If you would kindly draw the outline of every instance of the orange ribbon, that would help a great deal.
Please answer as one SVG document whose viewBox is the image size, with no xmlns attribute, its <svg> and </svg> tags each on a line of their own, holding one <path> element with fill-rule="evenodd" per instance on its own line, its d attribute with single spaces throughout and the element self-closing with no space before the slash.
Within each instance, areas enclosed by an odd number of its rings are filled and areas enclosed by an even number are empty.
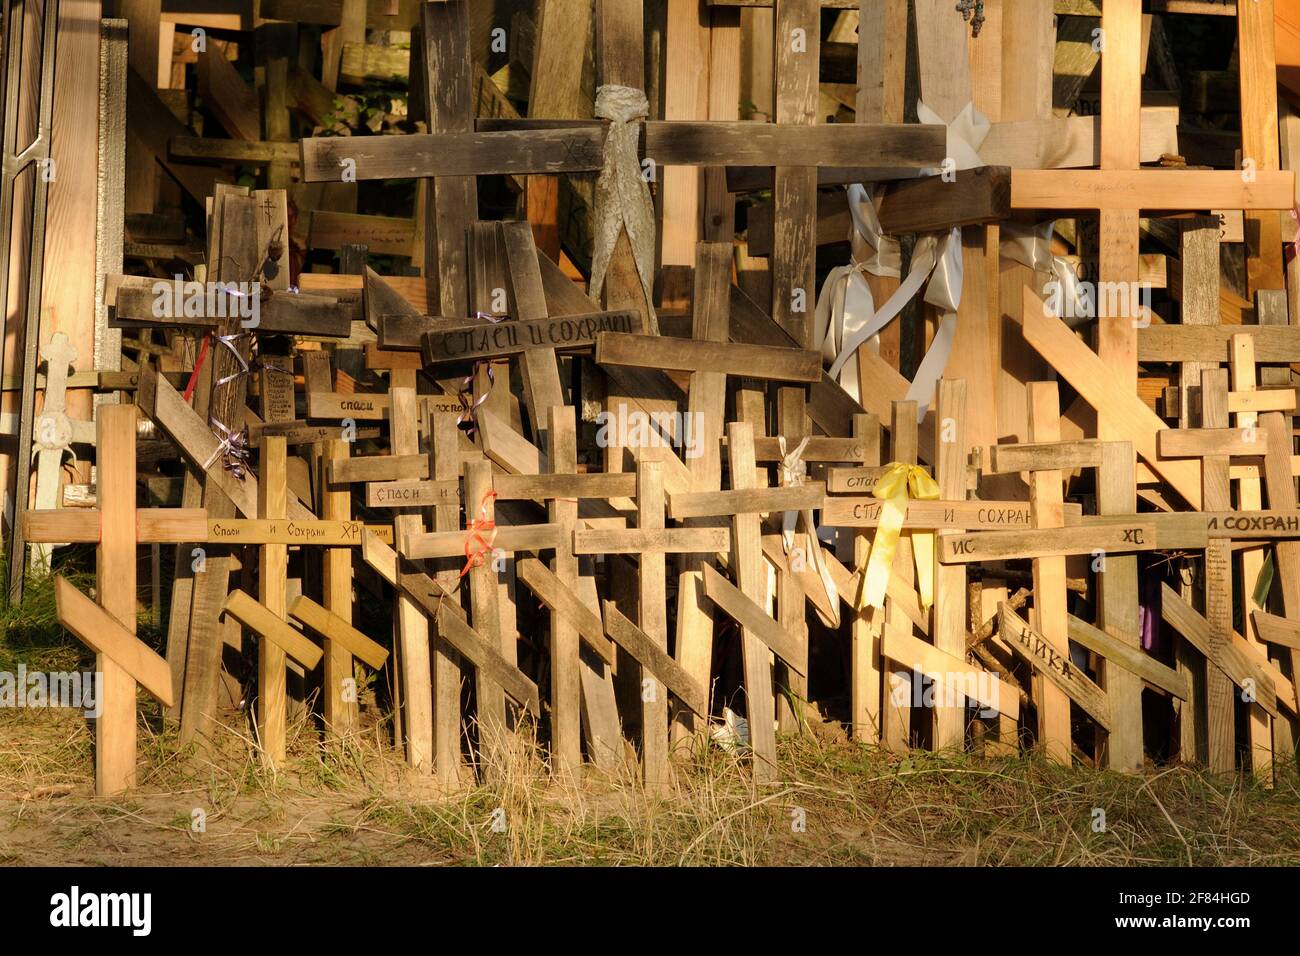
<svg viewBox="0 0 1300 956">
<path fill-rule="evenodd" d="M 489 502 L 497 497 L 496 490 L 490 490 L 484 494 L 480 507 L 480 517 L 467 522 L 464 550 L 466 562 L 460 573 L 462 579 L 471 569 L 484 565 L 487 555 L 493 551 L 493 542 L 497 531 L 494 519 L 488 517 L 487 508 Z M 483 532 L 491 532 L 487 538 L 483 537 Z"/>
</svg>

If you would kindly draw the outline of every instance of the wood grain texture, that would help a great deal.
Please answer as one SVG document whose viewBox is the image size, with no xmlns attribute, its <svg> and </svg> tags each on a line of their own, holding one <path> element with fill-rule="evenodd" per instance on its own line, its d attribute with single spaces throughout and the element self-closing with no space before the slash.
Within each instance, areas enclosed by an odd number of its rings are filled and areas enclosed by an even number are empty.
<svg viewBox="0 0 1300 956">
<path fill-rule="evenodd" d="M 756 784 L 771 784 L 777 779 L 775 720 L 770 652 L 757 635 L 742 627 L 742 644 L 745 687 L 751 745 L 754 755 L 754 779 Z M 740 590 L 752 601 L 764 601 L 764 588 L 760 537 L 760 523 L 757 515 L 736 515 L 732 522 L 731 568 Z M 733 422 L 728 425 L 728 451 L 732 488 L 743 489 L 755 487 L 755 460 L 753 456 L 753 427 L 749 423 Z"/>
</svg>

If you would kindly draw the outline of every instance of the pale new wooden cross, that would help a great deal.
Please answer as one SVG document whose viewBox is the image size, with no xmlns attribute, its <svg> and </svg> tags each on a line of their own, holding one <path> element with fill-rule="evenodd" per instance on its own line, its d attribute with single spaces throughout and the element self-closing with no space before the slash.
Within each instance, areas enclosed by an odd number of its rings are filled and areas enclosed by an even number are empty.
<svg viewBox="0 0 1300 956">
<path fill-rule="evenodd" d="M 98 410 L 97 467 L 98 510 L 33 510 L 24 515 L 26 538 L 33 543 L 96 542 L 97 602 L 89 600 L 63 577 L 56 580 L 56 598 L 60 622 L 96 652 L 96 670 L 103 675 L 103 697 L 97 722 L 95 786 L 97 795 L 111 795 L 136 785 L 136 687 L 140 683 L 165 706 L 173 705 L 175 681 L 166 661 L 135 637 L 137 612 L 136 573 L 136 544 L 157 542 L 174 543 L 202 541 L 206 534 L 206 513 L 201 509 L 136 509 L 135 456 L 137 409 L 132 405 L 104 405 Z"/>
<path fill-rule="evenodd" d="M 57 332 L 41 348 L 41 357 L 46 361 L 46 371 L 43 407 L 33 426 L 34 445 L 31 453 L 37 457 L 37 473 L 35 503 L 36 509 L 45 510 L 59 507 L 60 472 L 64 456 L 71 451 L 74 444 L 87 445 L 95 442 L 96 428 L 94 423 L 70 418 L 66 412 L 66 393 L 70 367 L 79 356 L 63 332 Z M 42 544 L 32 547 L 30 560 L 33 567 L 49 567 L 50 545 Z M 11 542 L 11 547 L 21 548 L 21 541 Z"/>
</svg>

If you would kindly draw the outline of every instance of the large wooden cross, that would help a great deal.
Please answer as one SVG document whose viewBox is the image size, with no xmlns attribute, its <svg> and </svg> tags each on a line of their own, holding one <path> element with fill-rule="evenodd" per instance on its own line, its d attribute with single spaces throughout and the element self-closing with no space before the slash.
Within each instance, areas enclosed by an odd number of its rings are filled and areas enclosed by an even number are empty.
<svg viewBox="0 0 1300 956">
<path fill-rule="evenodd" d="M 172 543 L 202 540 L 206 535 L 206 513 L 201 509 L 136 509 L 135 456 L 137 408 L 132 405 L 104 405 L 98 410 L 97 445 L 98 510 L 32 510 L 24 516 L 26 538 L 33 543 L 89 541 L 97 543 L 97 600 L 92 602 L 62 577 L 55 583 L 59 620 L 96 653 L 96 670 L 103 675 L 103 696 L 96 734 L 95 793 L 109 796 L 136 785 L 136 687 L 141 684 L 165 706 L 174 704 L 174 681 L 166 661 L 137 639 L 136 545 L 142 543 Z"/>
<path fill-rule="evenodd" d="M 1018 209 L 1098 209 L 1100 217 L 1099 289 L 1120 289 L 1120 294 L 1099 296 L 1098 354 L 1115 386 L 1124 396 L 1137 392 L 1138 329 L 1150 320 L 1132 306 L 1140 278 L 1138 247 L 1140 210 L 1216 209 L 1277 210 L 1291 208 L 1294 198 L 1294 174 L 1263 169 L 1242 172 L 1189 170 L 1139 169 L 1141 76 L 1140 69 L 1140 0 L 1106 0 L 1102 21 L 1101 169 L 1094 171 L 1015 170 L 1012 181 L 1012 207 Z M 1086 399 L 1098 409 L 1099 437 L 1112 440 L 1134 440 L 1123 412 Z M 1026 327 L 1026 337 L 1037 346 Z"/>
</svg>

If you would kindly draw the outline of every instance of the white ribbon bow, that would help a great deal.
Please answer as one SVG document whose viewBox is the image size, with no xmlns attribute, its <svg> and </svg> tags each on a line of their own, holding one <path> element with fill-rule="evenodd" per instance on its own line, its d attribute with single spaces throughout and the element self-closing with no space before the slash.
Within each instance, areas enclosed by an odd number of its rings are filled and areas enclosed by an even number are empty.
<svg viewBox="0 0 1300 956">
<path fill-rule="evenodd" d="M 1023 226 L 1005 223 L 1001 229 L 1000 256 L 1025 266 L 1039 273 L 1049 274 L 1060 290 L 1060 307 L 1052 310 L 1072 327 L 1084 324 L 1092 312 L 1075 267 L 1068 259 L 1051 253 L 1051 242 L 1055 221 L 1048 221 L 1032 226 Z"/>
<path fill-rule="evenodd" d="M 825 358 L 833 359 L 829 371 L 855 400 L 860 400 L 856 367 L 848 362 L 855 352 L 893 320 L 929 279 L 923 300 L 944 312 L 938 330 L 908 390 L 906 399 L 917 402 L 919 422 L 925 417 L 952 351 L 963 282 L 963 268 L 960 227 L 955 227 L 946 234 L 929 234 L 918 238 L 908 276 L 878 311 L 862 271 L 878 275 L 900 275 L 897 241 L 883 236 L 875 206 L 862 185 L 849 187 L 850 209 L 854 224 L 854 264 L 831 271 L 823 287 L 817 311 L 816 331 Z M 947 125 L 941 117 L 918 100 L 918 117 L 924 124 L 946 125 L 949 168 L 927 168 L 920 175 L 933 175 L 985 165 L 977 153 L 991 129 L 989 121 L 970 103 Z M 859 257 L 859 241 L 875 251 L 870 257 Z"/>
</svg>

